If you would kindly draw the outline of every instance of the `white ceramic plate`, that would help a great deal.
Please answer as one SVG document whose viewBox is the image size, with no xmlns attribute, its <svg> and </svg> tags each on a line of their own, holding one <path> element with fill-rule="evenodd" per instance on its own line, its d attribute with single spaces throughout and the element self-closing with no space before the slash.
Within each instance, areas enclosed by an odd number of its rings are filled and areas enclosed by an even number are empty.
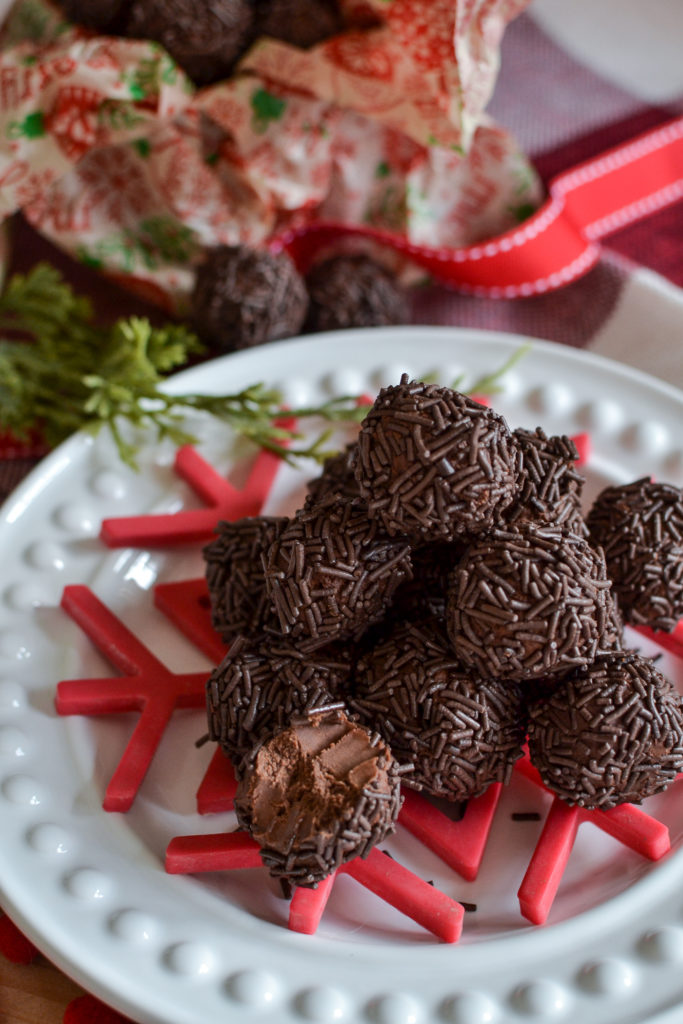
<svg viewBox="0 0 683 1024">
<path fill-rule="evenodd" d="M 3 507 L 0 522 L 0 894 L 3 905 L 40 948 L 66 973 L 136 1021 L 163 1024 L 331 1022 L 390 1024 L 484 1024 L 497 1021 L 579 1021 L 591 1024 L 681 1020 L 683 999 L 683 821 L 682 782 L 645 806 L 670 827 L 674 854 L 653 865 L 589 825 L 583 825 L 546 926 L 530 927 L 520 915 L 515 896 L 542 823 L 512 821 L 510 812 L 547 809 L 549 798 L 521 779 L 504 792 L 478 880 L 467 884 L 402 829 L 386 846 L 397 858 L 452 897 L 475 904 L 458 945 L 444 945 L 346 877 L 338 880 L 317 934 L 311 938 L 286 930 L 287 906 L 263 870 L 186 877 L 165 875 L 162 857 L 172 836 L 232 828 L 231 814 L 200 818 L 194 811 L 194 795 L 212 751 L 193 744 L 204 729 L 202 712 L 177 712 L 133 807 L 125 816 L 101 811 L 102 793 L 134 726 L 135 716 L 58 718 L 52 704 L 59 679 L 115 673 L 58 605 L 64 584 L 85 583 L 175 671 L 208 670 L 209 664 L 152 605 L 153 585 L 202 574 L 201 548 L 106 551 L 96 539 L 102 517 L 195 507 L 199 500 L 173 475 L 171 447 L 146 442 L 137 476 L 117 461 L 109 436 L 76 436 L 43 461 Z M 564 347 L 534 341 L 532 352 L 506 377 L 504 393 L 493 401 L 512 426 L 541 424 L 549 433 L 591 431 L 594 451 L 588 469 L 588 501 L 603 485 L 649 474 L 683 485 L 682 393 L 626 368 Z M 407 372 L 449 383 L 464 370 L 470 379 L 501 364 L 524 339 L 472 330 L 410 327 L 323 335 L 268 346 L 197 367 L 174 378 L 172 389 L 226 391 L 260 380 L 282 387 L 290 404 L 318 401 L 331 394 L 373 392 Z M 216 467 L 238 480 L 253 454 L 223 427 L 203 421 L 200 449 Z M 290 511 L 298 505 L 306 472 L 282 466 L 265 512 Z M 669 656 L 661 666 L 682 685 L 680 666 Z"/>
</svg>

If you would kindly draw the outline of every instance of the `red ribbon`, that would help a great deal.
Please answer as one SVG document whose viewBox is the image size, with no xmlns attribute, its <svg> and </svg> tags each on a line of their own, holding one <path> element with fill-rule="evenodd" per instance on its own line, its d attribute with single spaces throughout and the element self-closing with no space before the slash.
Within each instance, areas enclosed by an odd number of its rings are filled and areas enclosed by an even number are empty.
<svg viewBox="0 0 683 1024">
<path fill-rule="evenodd" d="M 271 241 L 272 250 L 286 249 L 300 268 L 305 269 L 317 251 L 341 236 L 367 237 L 405 254 L 441 282 L 467 293 L 490 298 L 515 298 L 539 294 L 559 287 L 581 276 L 594 265 L 600 255 L 598 240 L 621 228 L 683 198 L 683 116 L 643 134 L 551 179 L 547 201 L 529 218 L 516 228 L 476 245 L 456 249 L 412 244 L 401 236 L 383 230 L 334 222 L 314 222 L 281 234 Z"/>
</svg>

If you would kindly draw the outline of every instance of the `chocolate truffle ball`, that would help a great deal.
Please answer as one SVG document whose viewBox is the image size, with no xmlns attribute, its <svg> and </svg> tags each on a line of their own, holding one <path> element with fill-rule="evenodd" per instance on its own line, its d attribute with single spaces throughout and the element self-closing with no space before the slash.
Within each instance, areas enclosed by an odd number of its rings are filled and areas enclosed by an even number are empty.
<svg viewBox="0 0 683 1024">
<path fill-rule="evenodd" d="M 239 823 L 260 845 L 262 859 L 273 877 L 282 878 L 297 886 L 315 887 L 322 879 L 353 858 L 366 856 L 372 848 L 393 832 L 401 804 L 398 766 L 380 738 L 348 719 L 341 711 L 333 711 L 303 717 L 259 747 L 250 761 L 236 793 L 235 808 Z"/>
<path fill-rule="evenodd" d="M 277 630 L 277 620 L 266 592 L 263 560 L 268 549 L 289 521 L 286 517 L 250 517 L 233 522 L 222 521 L 218 525 L 216 538 L 204 547 L 205 573 L 209 592 L 212 626 L 227 642 L 241 634 L 261 633 L 268 625 Z"/>
<path fill-rule="evenodd" d="M 306 326 L 307 331 L 321 331 L 357 327 L 368 327 L 407 323 L 410 318 L 407 299 L 394 274 L 387 268 L 368 256 L 362 254 L 344 255 L 331 257 L 314 266 L 305 278 L 309 296 L 309 308 Z"/>
<path fill-rule="evenodd" d="M 534 431 L 518 428 L 513 433 L 519 445 L 520 459 L 518 479 L 519 485 L 517 496 L 504 515 L 505 521 L 512 524 L 524 519 L 551 525 L 571 527 L 575 533 L 583 533 L 585 529 L 581 508 L 581 494 L 585 480 L 574 465 L 579 456 L 574 442 L 567 436 L 548 436 L 538 426 Z"/>
<path fill-rule="evenodd" d="M 212 250 L 198 269 L 191 299 L 191 320 L 199 335 L 216 350 L 226 352 L 245 348 L 297 334 L 303 325 L 308 301 L 304 284 L 289 256 L 283 252 L 276 254 L 243 246 L 219 246 Z"/>
<path fill-rule="evenodd" d="M 359 637 L 372 623 L 382 618 L 397 588 L 411 573 L 410 546 L 405 538 L 391 538 L 385 535 L 377 522 L 369 519 L 364 504 L 358 501 L 341 501 L 333 494 L 312 509 L 298 512 L 269 550 L 266 567 L 266 585 L 280 622 L 281 631 L 309 650 L 334 640 Z"/>
<path fill-rule="evenodd" d="M 196 84 L 203 86 L 229 76 L 234 64 L 251 42 L 254 17 L 252 5 L 246 0 L 203 0 L 202 4 L 194 0 L 132 0 L 127 23 L 127 34 L 132 37 L 152 40 L 160 44 L 183 69 Z"/>
<path fill-rule="evenodd" d="M 588 808 L 607 809 L 621 803 L 639 803 L 647 797 L 666 788 L 683 768 L 683 701 L 670 683 L 658 672 L 650 659 L 623 653 L 602 656 L 592 664 L 569 675 L 549 699 L 536 703 L 530 708 L 529 737 L 530 758 L 548 787 L 568 803 Z"/>
<path fill-rule="evenodd" d="M 338 494 L 343 499 L 351 500 L 359 497 L 359 489 L 354 470 L 357 446 L 355 442 L 348 445 L 343 451 L 325 460 L 321 474 L 307 482 L 307 495 L 305 507 L 310 508 L 332 494 Z"/>
<path fill-rule="evenodd" d="M 400 586 L 396 592 L 388 615 L 394 619 L 403 619 L 414 621 L 425 617 L 445 620 L 448 591 L 452 573 L 465 550 L 465 545 L 456 543 L 431 542 L 414 548 L 411 555 L 413 578 Z"/>
<path fill-rule="evenodd" d="M 447 609 L 447 622 L 451 645 L 461 661 L 482 676 L 517 681 L 560 675 L 594 660 L 608 626 L 610 585 L 601 551 L 594 551 L 583 538 L 557 527 L 539 527 L 521 520 L 517 526 L 493 531 L 489 536 L 469 547 L 454 573 Z"/>
<path fill-rule="evenodd" d="M 603 548 L 608 570 L 626 622 L 649 626 L 654 629 L 672 631 L 683 616 L 683 490 L 667 483 L 655 483 L 645 478 L 626 485 L 609 487 L 601 492 L 589 512 L 586 520 L 592 541 Z"/>
<path fill-rule="evenodd" d="M 463 669 L 448 646 L 445 635 L 434 625 L 401 623 L 357 663 L 351 707 L 369 727 L 377 729 L 387 742 L 397 760 L 414 766 L 404 777 L 405 784 L 454 801 L 464 800 L 482 793 L 490 783 L 508 781 L 515 761 L 521 756 L 526 724 L 519 687 L 487 678 L 477 678 Z"/>
<path fill-rule="evenodd" d="M 82 0 L 60 0 L 59 5 L 67 18 L 77 24 L 99 31 L 114 32 L 121 28 L 123 23 L 122 19 L 128 6 L 129 0 L 90 0 L 86 3 Z"/>
<path fill-rule="evenodd" d="M 288 43 L 297 47 L 306 49 L 341 31 L 344 27 L 342 17 L 337 4 L 332 0 L 258 0 L 256 11 L 256 25 L 259 35 L 268 36 Z"/>
<path fill-rule="evenodd" d="M 406 534 L 416 541 L 449 541 L 488 530 L 516 495 L 518 446 L 503 418 L 466 396 L 445 387 L 409 380 L 404 374 L 399 385 L 382 389 L 362 425 L 359 437 L 356 475 L 370 515 L 380 520 L 390 534 Z"/>
<path fill-rule="evenodd" d="M 315 655 L 305 654 L 286 642 L 278 642 L 271 637 L 238 637 L 221 663 L 214 669 L 207 682 L 206 691 L 209 735 L 240 770 L 244 759 L 258 743 L 275 732 L 289 725 L 292 716 L 343 699 L 348 689 L 351 670 L 350 655 L 340 647 L 334 645 Z"/>
</svg>

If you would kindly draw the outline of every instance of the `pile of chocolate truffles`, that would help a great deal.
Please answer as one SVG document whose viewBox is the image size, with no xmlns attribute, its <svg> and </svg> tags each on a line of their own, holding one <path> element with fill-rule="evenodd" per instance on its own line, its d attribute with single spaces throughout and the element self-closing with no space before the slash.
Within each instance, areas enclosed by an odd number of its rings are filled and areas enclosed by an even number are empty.
<svg viewBox="0 0 683 1024">
<path fill-rule="evenodd" d="M 409 314 L 407 296 L 395 273 L 368 253 L 337 253 L 324 256 L 310 267 L 306 274 L 301 274 L 287 252 L 238 245 L 215 247 L 207 252 L 197 268 L 190 304 L 190 320 L 198 334 L 213 352 L 226 353 L 305 333 L 339 329 L 385 326 L 408 322 Z"/>
<path fill-rule="evenodd" d="M 58 0 L 65 16 L 77 24 L 103 33 L 149 40 L 159 43 L 198 86 L 211 84 L 229 76 L 238 61 L 257 38 L 268 36 L 305 49 L 341 31 L 345 25 L 336 0 L 204 0 L 200 4 L 193 0 L 87 0 Z"/>
<path fill-rule="evenodd" d="M 683 700 L 651 660 L 623 647 L 623 621 L 669 628 L 683 615 L 683 491 L 647 480 L 603 491 L 584 521 L 576 448 L 568 437 L 548 437 L 541 428 L 510 430 L 502 416 L 464 394 L 406 378 L 382 390 L 361 426 L 358 440 L 326 462 L 320 476 L 309 482 L 304 506 L 290 517 L 258 517 L 221 525 L 204 553 L 213 625 L 232 646 L 207 683 L 209 732 L 237 769 L 237 821 L 257 840 L 272 874 L 300 885 L 313 885 L 351 857 L 362 855 L 394 829 L 402 784 L 458 803 L 480 794 L 493 782 L 507 782 L 528 738 L 530 757 L 547 787 L 570 804 L 603 809 L 640 800 L 665 788 L 683 768 Z"/>
</svg>

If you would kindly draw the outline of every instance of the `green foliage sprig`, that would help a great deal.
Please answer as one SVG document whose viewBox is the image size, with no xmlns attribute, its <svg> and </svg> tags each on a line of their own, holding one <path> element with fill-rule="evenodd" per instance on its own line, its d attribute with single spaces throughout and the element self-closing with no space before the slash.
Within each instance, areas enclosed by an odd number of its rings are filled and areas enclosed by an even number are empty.
<svg viewBox="0 0 683 1024">
<path fill-rule="evenodd" d="M 333 428 L 324 429 L 312 442 L 286 422 L 320 420 L 329 423 L 360 423 L 368 409 L 354 396 L 335 397 L 320 405 L 284 411 L 281 393 L 258 383 L 227 395 L 169 394 L 162 389 L 165 376 L 206 352 L 196 334 L 180 323 L 154 328 L 146 318 L 130 317 L 104 327 L 96 322 L 90 300 L 75 293 L 54 267 L 41 262 L 25 275 L 13 275 L 0 298 L 0 430 L 9 431 L 21 441 L 37 429 L 50 447 L 59 443 L 80 428 L 95 432 L 105 426 L 110 430 L 122 460 L 135 468 L 138 446 L 124 437 L 120 425 L 124 420 L 136 427 L 153 427 L 159 440 L 167 437 L 175 444 L 195 443 L 197 438 L 188 431 L 185 418 L 188 411 L 206 413 L 227 423 L 239 434 L 291 462 L 303 457 L 321 462 L 332 453 L 326 447 Z M 469 393 L 491 392 L 504 372 L 520 357 L 518 353 L 499 370 L 475 382 Z"/>
</svg>

